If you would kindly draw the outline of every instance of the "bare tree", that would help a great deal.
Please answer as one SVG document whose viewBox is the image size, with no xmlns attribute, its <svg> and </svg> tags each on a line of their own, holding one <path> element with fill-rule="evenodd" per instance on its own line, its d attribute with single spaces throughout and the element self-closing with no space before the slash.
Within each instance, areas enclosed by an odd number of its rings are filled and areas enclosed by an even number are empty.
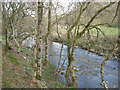
<svg viewBox="0 0 120 90">
<path fill-rule="evenodd" d="M 47 66 L 48 62 L 48 49 L 49 45 L 48 40 L 49 42 L 49 37 L 51 30 L 51 8 L 52 10 L 51 6 L 52 8 L 52 4 L 51 0 L 49 0 L 48 14 L 48 25 L 47 32 L 45 36 L 45 64 L 43 65 Z"/>
<path fill-rule="evenodd" d="M 41 80 L 42 74 L 42 59 L 41 54 L 42 56 L 41 51 L 42 53 L 41 46 L 41 42 L 42 38 L 41 33 L 42 29 L 41 31 L 42 25 L 43 11 L 43 6 L 44 6 L 43 2 L 38 2 L 38 15 L 37 13 L 38 16 L 37 21 L 38 19 L 37 23 L 37 27 L 36 36 L 36 62 L 35 67 L 36 67 L 35 71 L 35 75 L 36 79 Z"/>
<path fill-rule="evenodd" d="M 79 7 L 79 14 L 77 18 L 73 24 L 68 28 L 67 35 L 67 41 L 68 49 L 67 47 L 68 61 L 68 65 L 66 73 L 65 77 L 66 75 L 66 80 L 69 86 L 70 85 L 75 85 L 75 80 L 76 82 L 74 75 L 73 65 L 75 58 L 74 60 L 74 55 L 75 51 L 76 43 L 78 39 L 79 38 L 86 33 L 84 32 L 90 30 L 91 26 L 91 24 L 96 17 L 103 11 L 107 8 L 114 4 L 114 2 L 112 2 L 109 4 L 99 9 L 91 18 L 87 23 L 86 25 L 85 25 L 80 22 L 81 16 L 88 6 L 89 6 L 90 2 L 83 2 L 85 3 L 80 4 L 82 3 L 79 4 L 80 9 Z M 73 34 L 76 36 L 72 37 L 71 33 L 72 35 L 72 31 L 75 27 L 78 28 L 77 30 L 76 34 Z M 79 30 L 79 26 L 82 26 L 80 25 L 84 26 L 84 28 L 80 33 L 78 30 Z M 96 26 L 98 26 L 102 24 L 93 25 L 96 27 L 92 27 L 94 28 L 98 28 Z"/>
</svg>

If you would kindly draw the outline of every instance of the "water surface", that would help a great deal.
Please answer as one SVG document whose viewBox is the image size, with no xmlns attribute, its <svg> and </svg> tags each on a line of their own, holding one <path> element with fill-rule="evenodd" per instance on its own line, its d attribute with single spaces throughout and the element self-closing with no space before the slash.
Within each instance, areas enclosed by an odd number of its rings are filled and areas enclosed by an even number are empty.
<svg viewBox="0 0 120 90">
<path fill-rule="evenodd" d="M 81 48 L 76 48 L 75 51 L 75 60 L 74 65 L 77 70 L 75 70 L 75 75 L 78 76 L 78 81 L 77 79 L 78 84 L 78 88 L 103 88 L 103 86 L 99 83 L 101 83 L 100 74 L 100 67 L 101 63 L 105 58 L 94 53 L 88 51 Z M 118 66 L 120 63 L 120 62 L 114 61 L 115 60 L 111 60 L 107 62 L 105 68 L 105 79 L 108 83 L 108 86 L 113 88 L 117 88 L 118 86 L 118 76 L 119 78 L 118 73 L 119 69 Z M 50 55 L 49 59 L 51 60 L 53 64 L 57 66 L 59 61 L 60 51 L 62 44 L 54 42 L 53 42 L 50 47 L 49 54 Z M 61 72 L 65 72 L 68 62 L 67 64 L 67 58 L 66 61 L 65 58 L 67 54 L 67 47 L 65 44 L 63 47 L 62 56 L 61 65 L 64 61 L 65 59 L 65 65 L 64 63 L 63 71 Z M 60 73 L 59 78 L 59 80 L 62 82 L 66 83 L 64 75 L 65 74 L 61 75 Z"/>
</svg>

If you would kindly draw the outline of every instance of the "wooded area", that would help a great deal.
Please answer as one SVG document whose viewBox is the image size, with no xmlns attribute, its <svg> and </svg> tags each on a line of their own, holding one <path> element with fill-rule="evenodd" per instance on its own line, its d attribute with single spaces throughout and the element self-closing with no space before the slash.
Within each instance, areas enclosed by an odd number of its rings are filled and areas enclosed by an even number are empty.
<svg viewBox="0 0 120 90">
<path fill-rule="evenodd" d="M 26 88 L 24 87 L 31 88 L 106 88 L 104 89 L 113 88 L 119 88 L 119 84 L 118 80 L 119 76 L 119 70 L 120 70 L 118 66 L 120 62 L 119 52 L 120 54 L 119 45 L 119 22 L 118 24 L 119 16 L 120 2 L 87 2 L 87 0 L 84 2 L 54 2 L 50 0 L 47 2 L 9 2 L 9 0 L 1 2 L 1 9 L 0 13 L 2 14 L 0 18 L 0 22 L 2 26 L 0 33 L 0 43 L 2 46 L 2 52 L 1 50 L 2 58 L 2 87 L 5 88 Z M 89 78 L 89 76 L 93 79 L 89 83 L 89 79 L 87 81 L 84 77 Z M 92 85 L 93 82 L 96 85 Z"/>
</svg>

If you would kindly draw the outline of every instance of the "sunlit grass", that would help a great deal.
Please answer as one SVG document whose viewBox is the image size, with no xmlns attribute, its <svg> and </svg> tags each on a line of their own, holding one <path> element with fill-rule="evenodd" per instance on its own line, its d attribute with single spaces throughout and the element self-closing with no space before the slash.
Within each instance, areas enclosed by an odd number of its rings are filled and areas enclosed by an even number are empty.
<svg viewBox="0 0 120 90">
<path fill-rule="evenodd" d="M 118 35 L 118 28 L 106 27 L 98 27 L 100 28 L 102 32 L 104 32 L 105 35 Z M 67 29 L 64 27 L 59 27 L 59 32 L 62 34 L 66 34 Z M 97 30 L 96 29 L 92 29 L 90 30 L 91 34 L 97 35 L 95 34 L 97 34 Z M 80 30 L 81 31 L 84 29 L 81 27 Z M 72 31 L 74 32 L 74 28 Z"/>
<path fill-rule="evenodd" d="M 101 31 L 107 36 L 114 35 L 118 35 L 118 28 L 114 28 L 106 27 L 100 27 Z M 93 30 L 90 30 L 92 34 L 97 34 L 97 30 L 95 29 L 91 29 Z M 101 32 L 100 31 L 100 33 L 101 33 Z"/>
</svg>

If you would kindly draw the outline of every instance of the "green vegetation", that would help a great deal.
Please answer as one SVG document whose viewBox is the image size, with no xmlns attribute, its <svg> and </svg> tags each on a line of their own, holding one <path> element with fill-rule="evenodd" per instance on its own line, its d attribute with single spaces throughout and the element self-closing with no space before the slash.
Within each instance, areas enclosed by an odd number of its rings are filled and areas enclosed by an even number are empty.
<svg viewBox="0 0 120 90">
<path fill-rule="evenodd" d="M 6 88 L 10 87 L 15 88 L 19 88 L 28 87 L 26 88 L 32 87 L 37 85 L 35 84 L 34 84 L 31 77 L 32 77 L 33 72 L 30 70 L 32 70 L 30 65 L 32 64 L 28 63 L 27 62 L 27 61 L 23 59 L 24 58 L 18 55 L 17 54 L 17 53 L 11 50 L 10 50 L 6 58 L 3 59 L 3 66 L 2 64 L 3 68 L 2 66 L 3 72 L 3 82 L 2 80 L 3 86 L 1 87 L 6 87 Z"/>
<path fill-rule="evenodd" d="M 10 61 L 15 64 L 18 65 L 20 65 L 19 61 L 11 54 L 8 54 L 8 58 L 10 58 Z"/>
<path fill-rule="evenodd" d="M 4 86 L 8 88 L 12 88 L 13 87 L 10 82 L 11 81 L 5 81 L 4 84 Z"/>
<path fill-rule="evenodd" d="M 107 36 L 113 35 L 117 35 L 118 33 L 118 28 L 116 27 L 108 27 L 102 26 L 98 28 L 102 29 L 100 30 L 106 34 L 104 35 L 109 35 Z M 63 27 L 59 27 L 59 30 L 60 34 L 65 34 L 66 33 L 66 29 Z M 91 29 L 90 31 L 93 36 L 93 34 L 96 35 L 97 34 L 97 30 L 95 29 Z M 81 27 L 80 29 L 82 30 L 84 28 Z M 55 34 L 54 32 L 53 34 Z"/>
<path fill-rule="evenodd" d="M 63 6 L 59 6 L 60 3 L 55 4 L 50 0 L 49 3 L 43 2 L 37 2 L 36 4 L 30 3 L 29 4 L 24 2 L 20 3 L 14 3 L 10 2 L 2 3 L 2 8 L 1 12 L 3 17 L 0 19 L 3 23 L 2 24 L 2 31 L 0 31 L 0 38 L 1 46 L 4 43 L 2 56 L 4 57 L 3 64 L 3 87 L 22 87 L 28 88 L 26 87 L 32 88 L 36 87 L 45 88 L 67 88 L 67 86 L 57 80 L 54 80 L 55 67 L 50 61 L 48 64 L 49 56 L 49 51 L 50 45 L 49 41 L 51 42 L 55 41 L 58 42 L 62 42 L 63 44 L 67 44 L 67 53 L 66 58 L 68 62 L 65 72 L 65 77 L 67 85 L 72 86 L 76 86 L 77 80 L 76 76 L 74 73 L 74 66 L 73 64 L 75 60 L 75 49 L 79 46 L 83 48 L 98 54 L 101 55 L 108 56 L 112 49 L 115 45 L 113 44 L 118 44 L 117 42 L 118 30 L 119 29 L 115 28 L 117 22 L 117 18 L 119 3 L 112 2 L 110 3 L 94 3 L 88 2 L 80 3 L 68 3 L 66 9 L 63 4 Z M 118 59 L 115 52 L 112 56 Z M 109 25 L 102 24 L 107 22 Z M 31 45 L 34 50 L 30 49 Z M 31 41 L 32 42 L 36 41 L 32 45 Z M 42 61 L 41 55 L 44 59 Z M 29 13 L 25 11 L 31 11 Z M 114 17 L 109 19 L 108 17 Z M 44 58 L 42 53 L 44 52 Z M 23 48 L 23 46 L 26 47 L 27 48 Z M 60 10 L 60 12 L 57 11 Z M 61 51 L 62 53 L 62 48 Z M 116 51 L 116 47 L 115 50 Z"/>
<path fill-rule="evenodd" d="M 34 59 L 32 53 L 33 55 L 33 51 L 30 49 L 22 48 L 22 51 L 24 52 L 20 52 L 18 56 L 17 53 L 11 50 L 9 52 L 5 60 L 3 60 L 3 80 L 2 84 L 3 82 L 3 87 L 10 88 L 31 88 L 29 87 L 34 88 L 43 88 L 45 84 L 47 87 L 54 88 L 68 88 L 68 87 L 64 84 L 59 82 L 59 81 L 54 79 L 55 65 L 54 65 L 50 62 L 49 62 L 47 67 L 43 66 L 43 72 L 44 70 L 42 80 L 40 85 L 39 85 L 33 81 L 34 68 L 33 67 Z M 23 56 L 27 57 L 27 59 L 24 59 Z M 42 63 L 44 63 L 44 59 L 43 57 Z M 74 87 L 69 87 L 69 88 L 73 88 Z M 28 54 L 28 56 L 25 55 Z M 18 48 L 17 50 L 19 50 Z M 17 80 L 17 84 L 16 82 Z"/>
<path fill-rule="evenodd" d="M 101 31 L 105 33 L 104 34 L 107 36 L 109 36 L 114 35 L 112 36 L 117 35 L 118 35 L 118 28 L 105 27 L 100 27 Z M 92 28 L 91 33 L 95 35 L 97 34 L 97 31 L 94 29 L 93 30 Z"/>
<path fill-rule="evenodd" d="M 95 29 L 91 29 L 90 31 L 90 35 L 91 36 L 88 41 L 88 37 L 87 33 L 86 31 L 86 35 L 84 35 L 80 38 L 77 40 L 77 46 L 79 46 L 88 50 L 96 53 L 100 55 L 107 56 L 108 53 L 109 55 L 108 51 L 114 47 L 114 45 L 116 42 L 118 38 L 118 28 L 104 27 L 99 27 L 101 30 L 105 35 L 105 36 L 100 32 L 99 31 L 99 36 L 97 39 L 97 30 Z M 67 41 L 66 37 L 65 39 L 66 31 L 63 27 L 62 29 L 60 28 L 59 30 L 61 38 L 63 39 L 64 43 L 68 42 Z M 60 40 L 57 34 L 57 31 L 56 33 L 52 33 L 53 37 L 52 37 L 54 41 L 61 42 L 61 39 Z"/>
<path fill-rule="evenodd" d="M 22 47 L 22 52 L 21 52 L 18 54 L 16 53 L 18 49 L 15 47 L 13 48 L 16 48 L 16 52 L 12 50 L 10 50 L 6 58 L 3 63 L 3 87 L 23 87 L 34 87 L 38 88 L 43 87 L 43 85 L 39 85 L 33 82 L 33 75 L 34 71 L 33 64 L 35 60 L 34 61 L 33 51 L 31 49 L 23 48 Z M 118 29 L 116 28 L 108 28 L 102 27 L 102 31 L 109 37 L 109 40 L 105 39 L 103 36 L 98 40 L 94 40 L 93 38 L 91 43 L 90 41 L 88 46 L 87 44 L 86 46 L 87 42 L 83 35 L 83 37 L 79 39 L 77 44 L 83 46 L 84 48 L 88 48 L 93 49 L 100 52 L 100 49 L 98 51 L 98 48 L 101 44 L 101 47 L 99 47 L 105 50 L 109 48 L 115 46 L 113 45 L 116 39 L 116 35 L 118 34 Z M 50 62 L 49 62 L 47 67 L 43 66 L 43 72 L 44 70 L 42 77 L 43 75 L 42 80 L 41 82 L 45 82 L 44 83 L 47 87 L 54 88 L 68 88 L 65 84 L 61 83 L 57 80 L 54 79 L 55 68 L 57 67 Z M 44 56 L 42 62 L 43 64 L 44 62 Z M 26 83 L 24 82 L 28 81 L 31 83 Z M 91 31 L 91 33 L 94 32 L 95 34 L 95 30 L 93 31 Z M 16 81 L 18 82 L 16 86 Z M 73 87 L 68 87 L 71 88 L 75 88 Z M 26 59 L 24 58 L 25 56 L 26 58 Z M 105 41 L 106 40 L 108 41 Z M 30 85 L 31 84 L 33 85 Z"/>
<path fill-rule="evenodd" d="M 46 83 L 47 81 L 46 85 L 47 87 L 54 88 L 76 88 L 74 87 L 67 87 L 64 83 L 60 83 L 57 79 L 56 81 L 54 77 L 56 77 L 54 75 L 56 66 L 54 65 L 50 62 L 49 62 L 47 67 L 44 66 L 43 69 L 44 70 L 43 75 L 43 79 Z"/>
<path fill-rule="evenodd" d="M 51 63 L 49 63 L 47 67 L 43 67 L 44 72 L 43 73 L 43 80 L 46 80 L 44 81 L 48 83 L 46 83 L 47 87 L 56 88 L 61 88 L 59 87 L 64 88 L 67 87 L 63 84 L 58 82 L 60 81 L 55 80 L 57 81 L 55 81 L 54 77 L 55 69 L 56 67 Z"/>
</svg>

